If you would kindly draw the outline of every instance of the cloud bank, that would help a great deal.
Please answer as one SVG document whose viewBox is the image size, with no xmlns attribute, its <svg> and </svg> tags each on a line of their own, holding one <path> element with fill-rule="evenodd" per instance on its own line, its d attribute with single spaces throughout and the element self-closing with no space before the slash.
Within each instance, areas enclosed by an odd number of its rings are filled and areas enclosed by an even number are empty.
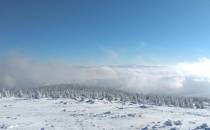
<svg viewBox="0 0 210 130">
<path fill-rule="evenodd" d="M 169 95 L 174 94 L 174 95 L 193 96 L 204 96 L 209 97 L 210 89 L 210 59 L 204 58 L 192 63 L 179 63 L 175 65 L 167 66 L 88 66 L 73 66 L 69 64 L 63 62 L 53 61 L 38 61 L 30 58 L 19 56 L 6 57 L 1 59 L 0 64 L 0 87 L 33 87 L 45 85 L 63 84 L 70 84 L 74 83 L 88 85 L 92 85 L 100 87 L 113 87 L 129 91 L 133 91 L 141 93 L 165 94 Z"/>
</svg>

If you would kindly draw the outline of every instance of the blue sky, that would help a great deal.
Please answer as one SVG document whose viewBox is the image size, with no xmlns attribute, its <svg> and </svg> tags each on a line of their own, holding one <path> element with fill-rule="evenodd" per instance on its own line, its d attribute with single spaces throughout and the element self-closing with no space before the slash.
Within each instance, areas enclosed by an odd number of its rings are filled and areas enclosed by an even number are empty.
<svg viewBox="0 0 210 130">
<path fill-rule="evenodd" d="M 206 0 L 158 0 L 69 0 L 9 0 L 2 0 L 0 3 L 0 55 L 3 56 L 13 52 L 18 53 L 42 60 L 54 59 L 63 60 L 76 64 L 90 65 L 107 64 L 168 64 L 184 61 L 191 61 L 203 57 L 210 57 L 209 47 L 210 49 L 210 1 Z"/>
</svg>

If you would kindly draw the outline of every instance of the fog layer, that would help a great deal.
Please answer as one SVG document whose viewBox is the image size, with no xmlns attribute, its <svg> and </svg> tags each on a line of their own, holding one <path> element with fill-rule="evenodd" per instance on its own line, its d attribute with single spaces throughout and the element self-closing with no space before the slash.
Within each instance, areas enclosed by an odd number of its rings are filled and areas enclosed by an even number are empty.
<svg viewBox="0 0 210 130">
<path fill-rule="evenodd" d="M 19 57 L 12 57 L 7 57 L 1 58 L 0 65 L 0 87 L 34 87 L 46 85 L 63 84 L 77 84 L 93 86 L 104 87 L 112 87 L 122 89 L 128 91 L 133 91 L 141 93 L 168 94 L 178 95 L 195 96 L 208 96 L 210 92 L 210 69 L 208 69 L 210 65 L 210 59 L 204 58 L 192 63 L 178 63 L 174 65 L 168 66 L 73 66 L 69 64 L 59 61 L 55 62 L 43 61 L 39 61 L 29 58 L 23 57 L 17 56 Z"/>
</svg>

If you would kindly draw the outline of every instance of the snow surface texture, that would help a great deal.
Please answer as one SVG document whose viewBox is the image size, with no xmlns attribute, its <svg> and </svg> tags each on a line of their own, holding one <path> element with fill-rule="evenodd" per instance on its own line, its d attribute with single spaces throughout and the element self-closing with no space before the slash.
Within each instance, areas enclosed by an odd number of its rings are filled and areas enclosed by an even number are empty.
<svg viewBox="0 0 210 130">
<path fill-rule="evenodd" d="M 204 109 L 199 109 L 183 108 L 175 107 L 159 106 L 136 104 L 126 103 L 123 105 L 117 101 L 110 102 L 106 100 L 92 100 L 86 99 L 82 101 L 64 98 L 54 99 L 45 98 L 37 99 L 13 98 L 0 98 L 0 129 L 23 130 L 195 130 L 193 129 L 202 130 L 206 130 L 210 129 L 207 125 L 210 125 L 210 111 L 208 108 Z"/>
</svg>

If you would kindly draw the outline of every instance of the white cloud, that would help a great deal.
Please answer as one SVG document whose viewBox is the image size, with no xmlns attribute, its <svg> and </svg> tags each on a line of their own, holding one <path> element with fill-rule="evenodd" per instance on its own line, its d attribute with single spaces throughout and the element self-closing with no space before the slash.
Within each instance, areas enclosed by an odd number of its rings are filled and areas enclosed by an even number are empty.
<svg viewBox="0 0 210 130">
<path fill-rule="evenodd" d="M 122 89 L 127 90 L 138 92 L 160 94 L 174 94 L 200 96 L 208 96 L 210 91 L 209 87 L 210 85 L 210 68 L 209 70 L 210 63 L 210 59 L 204 58 L 200 59 L 198 62 L 190 63 L 178 63 L 177 65 L 169 66 L 96 66 L 92 67 L 78 66 L 74 66 L 67 64 L 59 62 L 42 62 L 34 60 L 29 58 L 23 57 L 9 57 L 0 60 L 0 87 L 31 87 L 49 84 L 74 83 L 78 83 L 88 85 L 93 85 L 106 87 L 114 87 Z"/>
<path fill-rule="evenodd" d="M 200 59 L 196 62 L 190 63 L 179 63 L 178 66 L 185 76 L 192 76 L 197 78 L 197 80 L 202 80 L 200 79 L 207 80 L 210 82 L 210 59 L 206 58 L 202 58 Z"/>
</svg>

